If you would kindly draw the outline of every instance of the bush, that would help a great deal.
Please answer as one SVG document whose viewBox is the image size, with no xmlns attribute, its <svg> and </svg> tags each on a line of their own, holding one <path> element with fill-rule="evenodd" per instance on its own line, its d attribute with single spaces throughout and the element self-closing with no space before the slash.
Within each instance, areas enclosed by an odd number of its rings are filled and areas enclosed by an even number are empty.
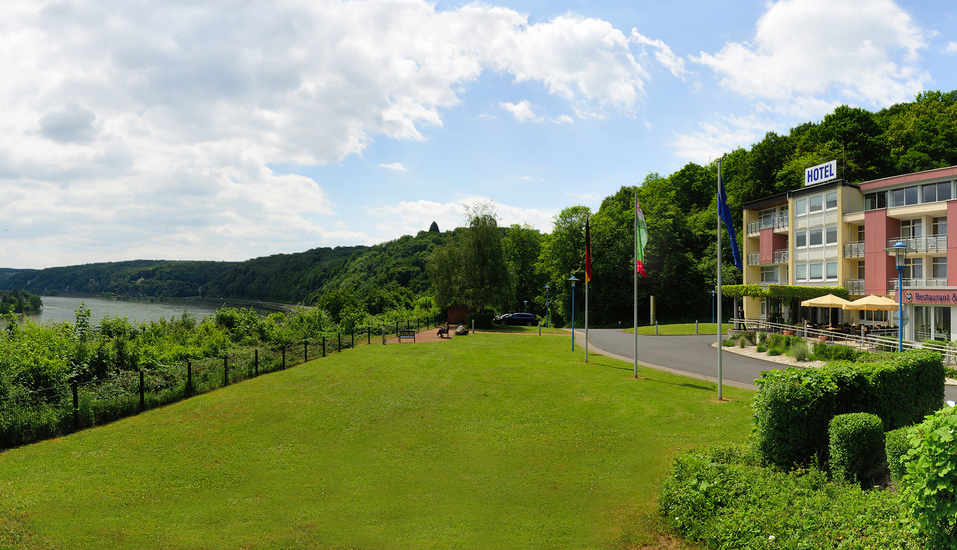
<svg viewBox="0 0 957 550">
<path fill-rule="evenodd" d="M 943 402 L 944 378 L 939 354 L 921 350 L 912 350 L 879 362 L 861 363 L 835 362 L 818 369 L 789 369 L 765 371 L 756 383 L 760 389 L 752 402 L 754 431 L 753 444 L 764 462 L 786 469 L 795 464 L 806 464 L 814 456 L 823 458 L 829 449 L 828 426 L 832 417 L 838 414 L 865 412 L 882 418 L 884 430 L 890 430 L 913 424 L 939 408 Z"/>
<path fill-rule="evenodd" d="M 851 413 L 834 416 L 829 423 L 829 462 L 832 474 L 835 478 L 845 480 L 852 483 L 857 482 L 866 487 L 873 485 L 873 482 L 883 477 L 883 466 L 885 457 L 883 424 L 879 417 L 866 413 Z"/>
<path fill-rule="evenodd" d="M 757 341 L 758 345 L 766 344 L 768 336 L 767 333 L 763 332 L 759 332 L 757 336 Z"/>
<path fill-rule="evenodd" d="M 767 351 L 767 347 L 763 344 L 758 344 L 756 350 L 757 352 L 762 353 L 766 352 Z"/>
<path fill-rule="evenodd" d="M 808 347 L 806 341 L 802 339 L 797 340 L 792 342 L 789 348 L 788 353 L 789 356 L 798 361 L 803 361 L 807 360 L 809 353 Z"/>
<path fill-rule="evenodd" d="M 745 548 L 756 549 L 785 548 L 806 550 L 826 548 L 884 548 L 915 549 L 923 547 L 923 541 L 915 537 L 900 519 L 906 512 L 898 494 L 885 491 L 863 491 L 857 486 L 837 481 L 829 482 L 825 473 L 816 467 L 788 472 L 760 467 L 752 457 L 735 446 L 690 451 L 677 457 L 658 495 L 658 512 L 673 529 L 690 540 L 702 542 L 707 548 Z"/>
<path fill-rule="evenodd" d="M 957 548 L 957 453 L 953 450 L 957 441 L 954 433 L 957 428 L 957 408 L 945 407 L 916 426 L 908 430 L 909 449 L 907 454 L 906 471 L 900 483 L 905 502 L 923 533 L 928 536 L 931 548 Z"/>
<path fill-rule="evenodd" d="M 857 361 L 863 356 L 869 355 L 867 351 L 858 350 L 848 346 L 839 344 L 833 345 L 829 345 L 819 342 L 814 345 L 813 350 L 814 355 L 822 360 L 837 361 Z"/>
<path fill-rule="evenodd" d="M 910 447 L 907 438 L 907 433 L 908 427 L 893 430 L 885 433 L 885 452 L 888 464 L 890 475 L 892 480 L 899 483 L 902 479 L 905 472 L 906 455 Z"/>
<path fill-rule="evenodd" d="M 768 350 L 767 355 L 770 356 L 778 356 L 783 354 L 785 350 L 781 347 L 777 346 Z"/>
</svg>

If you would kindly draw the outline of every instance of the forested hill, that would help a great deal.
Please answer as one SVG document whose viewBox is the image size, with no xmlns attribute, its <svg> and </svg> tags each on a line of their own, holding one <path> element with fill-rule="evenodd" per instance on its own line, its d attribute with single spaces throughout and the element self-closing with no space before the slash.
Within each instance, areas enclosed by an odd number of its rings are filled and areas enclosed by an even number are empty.
<svg viewBox="0 0 957 550">
<path fill-rule="evenodd" d="M 47 295 L 62 293 L 88 293 L 97 294 L 106 293 L 133 296 L 172 297 L 199 296 L 199 289 L 237 264 L 232 262 L 142 260 L 99 263 L 31 270 L 0 269 L 0 290 L 26 290 L 34 294 Z"/>
</svg>

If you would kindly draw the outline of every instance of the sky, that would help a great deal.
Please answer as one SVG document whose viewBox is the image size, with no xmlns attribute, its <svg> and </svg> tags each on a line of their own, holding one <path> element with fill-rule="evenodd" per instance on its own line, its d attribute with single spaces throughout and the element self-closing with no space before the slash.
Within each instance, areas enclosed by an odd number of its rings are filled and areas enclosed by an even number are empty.
<svg viewBox="0 0 957 550">
<path fill-rule="evenodd" d="M 492 200 L 501 225 L 529 224 L 546 233 L 562 209 L 581 204 L 597 211 L 602 199 L 655 173 L 669 175 L 689 162 L 704 163 L 807 121 L 819 121 L 841 103 L 874 111 L 911 99 L 922 90 L 957 90 L 957 4 L 950 0 L 755 0 L 663 1 L 500 0 L 483 3 L 365 0 L 344 2 L 323 0 L 67 0 L 56 2 L 6 0 L 0 3 L 0 267 L 37 268 L 136 259 L 233 261 L 323 247 L 370 245 L 427 230 L 434 220 L 442 231 L 464 225 L 467 206 Z"/>
</svg>

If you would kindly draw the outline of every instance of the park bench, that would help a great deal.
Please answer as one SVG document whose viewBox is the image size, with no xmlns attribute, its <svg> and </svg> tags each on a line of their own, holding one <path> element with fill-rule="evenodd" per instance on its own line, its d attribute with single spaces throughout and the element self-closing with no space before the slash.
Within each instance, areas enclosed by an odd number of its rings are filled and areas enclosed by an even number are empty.
<svg viewBox="0 0 957 550">
<path fill-rule="evenodd" d="M 408 329 L 400 329 L 398 332 L 398 340 L 400 344 L 403 339 L 411 339 L 414 343 L 416 334 L 414 330 Z"/>
</svg>

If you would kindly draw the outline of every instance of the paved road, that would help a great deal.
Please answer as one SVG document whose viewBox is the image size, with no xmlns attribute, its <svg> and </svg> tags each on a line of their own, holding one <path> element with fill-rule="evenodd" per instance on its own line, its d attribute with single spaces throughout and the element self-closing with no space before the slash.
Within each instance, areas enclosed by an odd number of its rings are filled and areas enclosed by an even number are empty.
<svg viewBox="0 0 957 550">
<path fill-rule="evenodd" d="M 716 341 L 716 335 L 660 336 L 640 336 L 638 347 L 638 361 L 640 365 L 717 383 L 718 377 L 718 350 L 711 345 Z M 754 380 L 760 377 L 761 371 L 785 368 L 785 365 L 726 352 L 722 355 L 722 378 L 725 385 L 755 390 Z M 589 351 L 631 362 L 634 360 L 634 335 L 617 329 L 589 329 Z M 944 390 L 946 400 L 957 401 L 957 386 L 947 385 Z M 577 334 L 580 345 L 584 345 L 584 331 L 578 330 Z"/>
</svg>

